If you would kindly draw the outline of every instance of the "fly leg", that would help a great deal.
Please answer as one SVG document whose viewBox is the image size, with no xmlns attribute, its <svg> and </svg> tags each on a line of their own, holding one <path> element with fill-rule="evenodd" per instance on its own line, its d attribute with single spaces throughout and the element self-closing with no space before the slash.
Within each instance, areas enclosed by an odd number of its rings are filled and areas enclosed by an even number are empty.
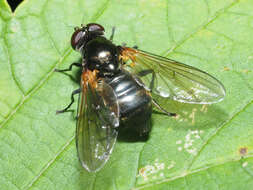
<svg viewBox="0 0 253 190">
<path fill-rule="evenodd" d="M 64 69 L 56 69 L 53 71 L 58 72 L 62 72 L 71 71 L 73 66 L 82 67 L 82 64 L 80 63 L 73 63 L 68 67 L 70 68 Z"/>
<path fill-rule="evenodd" d="M 148 70 L 143 70 L 138 73 L 138 76 L 143 77 L 149 74 L 152 74 L 151 83 L 150 81 L 149 88 L 151 93 L 152 93 L 154 86 L 155 76 L 155 72 L 151 69 L 146 69 Z"/>
<path fill-rule="evenodd" d="M 57 114 L 58 114 L 62 113 L 67 112 L 70 107 L 74 102 L 74 95 L 79 94 L 81 92 L 81 88 L 74 90 L 71 95 L 71 101 L 69 105 L 65 108 L 61 110 L 57 110 L 56 113 Z"/>
<path fill-rule="evenodd" d="M 171 113 L 167 111 L 163 108 L 153 99 L 152 100 L 153 106 L 154 104 L 156 108 L 160 110 L 160 111 L 168 116 L 176 116 L 176 113 Z"/>
<path fill-rule="evenodd" d="M 149 87 L 151 94 L 154 88 L 155 75 L 155 72 L 151 69 L 147 69 L 149 70 L 144 70 L 139 72 L 138 75 L 138 76 L 142 77 L 148 75 L 148 74 L 152 74 L 151 82 L 150 83 Z M 176 113 L 171 113 L 167 111 L 162 107 L 153 99 L 152 98 L 152 102 L 155 107 L 163 113 L 167 115 L 168 116 L 176 116 Z"/>
<path fill-rule="evenodd" d="M 70 68 L 64 69 L 56 69 L 53 71 L 58 72 L 62 72 L 71 71 L 73 66 L 81 67 L 84 65 L 80 63 L 73 63 L 68 67 Z"/>
</svg>

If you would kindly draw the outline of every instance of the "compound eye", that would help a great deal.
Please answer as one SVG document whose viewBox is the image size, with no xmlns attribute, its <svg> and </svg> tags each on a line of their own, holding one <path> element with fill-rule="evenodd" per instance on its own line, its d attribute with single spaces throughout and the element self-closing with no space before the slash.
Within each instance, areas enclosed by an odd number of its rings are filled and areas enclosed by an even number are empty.
<svg viewBox="0 0 253 190">
<path fill-rule="evenodd" d="M 71 45 L 74 50 L 75 50 L 79 47 L 76 46 L 78 45 L 80 41 L 83 37 L 85 35 L 85 31 L 82 31 L 79 27 L 78 30 L 77 28 L 73 34 L 72 33 L 71 41 Z"/>
<path fill-rule="evenodd" d="M 105 33 L 104 32 L 104 30 L 103 26 L 100 25 L 95 23 L 89 23 L 91 24 L 87 24 L 88 31 L 91 32 L 95 32 L 101 34 Z"/>
</svg>

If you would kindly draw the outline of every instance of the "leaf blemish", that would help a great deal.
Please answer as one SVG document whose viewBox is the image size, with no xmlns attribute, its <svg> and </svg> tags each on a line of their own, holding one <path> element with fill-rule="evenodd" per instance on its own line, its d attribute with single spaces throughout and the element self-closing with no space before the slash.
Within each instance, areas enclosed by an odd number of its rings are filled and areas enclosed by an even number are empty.
<svg viewBox="0 0 253 190">
<path fill-rule="evenodd" d="M 193 108 L 192 112 L 189 116 L 190 119 L 192 119 L 192 122 L 190 123 L 194 124 L 195 122 L 195 114 L 197 110 L 196 108 Z"/>
<path fill-rule="evenodd" d="M 166 168 L 169 170 L 171 169 L 175 166 L 176 162 L 175 161 L 171 161 L 170 165 Z"/>
<path fill-rule="evenodd" d="M 187 111 L 183 111 L 183 114 L 187 115 L 189 113 Z"/>
<path fill-rule="evenodd" d="M 207 113 L 208 107 L 208 105 L 204 105 L 199 109 L 195 108 L 194 107 L 190 113 L 186 111 L 182 111 L 182 115 L 178 114 L 174 117 L 172 117 L 180 122 L 188 122 L 190 119 L 191 124 L 194 125 L 196 120 L 196 113 L 200 111 L 200 112 Z"/>
<path fill-rule="evenodd" d="M 197 148 L 194 148 L 193 145 L 195 141 L 196 140 L 200 139 L 200 134 L 204 133 L 203 132 L 203 130 L 195 130 L 193 131 L 189 130 L 185 137 L 185 142 L 184 140 L 183 148 L 181 147 L 183 146 L 179 146 L 178 149 L 177 147 L 178 151 L 182 151 L 184 147 L 184 149 L 189 153 L 195 155 L 197 154 Z M 182 140 L 178 140 L 177 142 L 176 140 L 176 144 L 182 144 Z"/>
<path fill-rule="evenodd" d="M 187 122 L 188 122 L 188 119 L 185 117 L 184 116 L 182 117 L 178 114 L 174 117 L 172 118 L 176 118 L 174 119 L 178 120 L 178 122 L 184 122 L 182 121 Z M 181 118 L 180 119 L 180 117 L 181 117 Z"/>
<path fill-rule="evenodd" d="M 205 103 L 201 108 L 200 111 L 204 113 L 206 113 L 208 109 L 208 107 Z"/>
<path fill-rule="evenodd" d="M 242 167 L 246 167 L 248 164 L 248 162 L 244 162 L 242 165 Z"/>
<path fill-rule="evenodd" d="M 226 67 L 225 68 L 224 66 L 223 71 L 230 71 L 230 68 Z"/>
<path fill-rule="evenodd" d="M 152 165 L 147 165 L 142 168 L 139 169 L 139 173 L 138 173 L 137 177 L 142 177 L 144 181 L 148 181 L 150 178 L 154 180 L 154 179 L 163 178 L 164 176 L 164 172 L 163 172 L 166 167 L 165 163 L 161 162 L 160 163 L 158 159 L 156 159 L 154 164 Z M 172 161 L 171 162 L 167 167 L 167 169 L 170 169 L 174 167 L 176 162 Z"/>
<path fill-rule="evenodd" d="M 181 122 L 185 120 L 181 119 L 178 121 Z"/>
<path fill-rule="evenodd" d="M 239 152 L 241 156 L 245 156 L 248 152 L 248 148 L 246 147 L 241 147 L 239 150 Z"/>
<path fill-rule="evenodd" d="M 143 181 L 148 181 L 150 176 L 151 177 L 153 178 L 151 179 L 155 179 L 157 178 L 157 174 L 161 175 L 162 172 L 159 171 L 164 170 L 165 166 L 165 164 L 164 163 L 160 163 L 159 164 L 158 159 L 156 159 L 154 165 L 147 165 L 144 167 L 139 169 L 139 173 L 138 176 L 140 176 L 145 180 Z"/>
<path fill-rule="evenodd" d="M 176 140 L 176 144 L 182 144 L 182 140 L 178 140 L 177 142 Z M 182 147 L 180 147 L 182 146 L 178 147 L 178 151 L 182 151 Z"/>
<path fill-rule="evenodd" d="M 240 71 L 246 74 L 247 74 L 251 71 L 247 69 L 242 70 Z"/>
</svg>

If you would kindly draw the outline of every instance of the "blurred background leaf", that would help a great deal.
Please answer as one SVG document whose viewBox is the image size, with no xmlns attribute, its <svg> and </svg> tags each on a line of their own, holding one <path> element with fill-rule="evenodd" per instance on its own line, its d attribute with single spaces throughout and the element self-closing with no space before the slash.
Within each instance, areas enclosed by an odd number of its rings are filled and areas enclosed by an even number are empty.
<svg viewBox="0 0 253 190">
<path fill-rule="evenodd" d="M 121 189 L 241 189 L 250 189 L 253 184 L 253 161 L 252 157 L 253 137 L 253 103 L 253 75 L 252 71 L 253 51 L 253 2 L 249 0 L 202 0 L 168 1 L 150 0 L 129 1 L 125 0 L 24 0 L 13 13 L 5 0 L 0 0 L 0 133 L 0 189 Z M 106 28 L 106 36 L 110 35 L 112 27 L 116 25 L 115 44 L 125 43 L 129 46 L 137 45 L 140 49 L 168 57 L 197 67 L 217 77 L 226 87 L 227 95 L 224 101 L 214 105 L 204 106 L 181 104 L 170 101 L 164 102 L 164 106 L 170 111 L 178 113 L 177 118 L 169 118 L 154 111 L 152 118 L 153 128 L 147 141 L 130 142 L 125 139 L 119 139 L 109 161 L 103 169 L 97 173 L 88 173 L 79 164 L 75 147 L 75 117 L 73 112 L 55 116 L 55 111 L 62 108 L 69 103 L 71 92 L 78 87 L 77 69 L 73 72 L 74 79 L 65 75 L 53 72 L 55 68 L 67 68 L 72 62 L 80 60 L 80 55 L 72 50 L 69 43 L 73 27 L 96 21 Z"/>
</svg>

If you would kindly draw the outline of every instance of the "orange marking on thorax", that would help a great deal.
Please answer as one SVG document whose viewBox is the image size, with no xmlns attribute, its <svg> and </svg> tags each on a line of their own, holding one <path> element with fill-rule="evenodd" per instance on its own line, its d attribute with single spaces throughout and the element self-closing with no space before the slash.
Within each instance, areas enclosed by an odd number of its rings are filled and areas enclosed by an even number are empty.
<svg viewBox="0 0 253 190">
<path fill-rule="evenodd" d="M 132 62 L 130 65 L 130 66 L 134 67 L 136 59 L 135 57 L 137 52 L 137 51 L 131 48 L 124 47 L 122 51 L 121 52 L 120 59 L 121 59 L 125 62 L 127 62 L 130 58 Z"/>
</svg>

